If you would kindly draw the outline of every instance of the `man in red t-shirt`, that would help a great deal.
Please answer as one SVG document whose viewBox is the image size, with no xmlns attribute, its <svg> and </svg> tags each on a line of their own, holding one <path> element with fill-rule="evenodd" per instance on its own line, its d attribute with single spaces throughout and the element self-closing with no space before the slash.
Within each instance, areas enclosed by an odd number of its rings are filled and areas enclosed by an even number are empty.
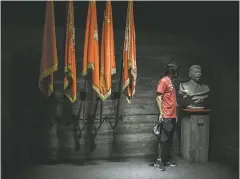
<svg viewBox="0 0 240 179">
<path fill-rule="evenodd" d="M 176 78 L 178 75 L 178 67 L 176 63 L 174 62 L 169 62 L 165 70 L 165 75 L 163 78 L 159 80 L 159 82 L 157 86 L 157 95 L 156 99 L 159 111 L 159 118 L 161 129 L 161 131 L 165 134 L 166 138 L 166 139 L 163 143 L 160 139 L 161 151 L 160 158 L 157 159 L 157 162 L 155 162 L 154 166 L 163 171 L 166 171 L 165 166 L 176 166 L 176 164 L 172 163 L 169 161 L 171 152 L 173 135 L 174 135 L 174 131 L 177 119 L 176 110 L 177 103 L 176 100 L 176 92 L 174 87 L 172 83 L 172 80 Z"/>
</svg>

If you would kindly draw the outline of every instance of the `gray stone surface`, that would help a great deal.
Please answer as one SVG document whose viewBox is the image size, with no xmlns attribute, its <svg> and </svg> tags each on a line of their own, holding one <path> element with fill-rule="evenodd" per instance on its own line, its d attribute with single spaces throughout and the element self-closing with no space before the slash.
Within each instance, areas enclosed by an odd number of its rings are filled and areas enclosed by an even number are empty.
<svg viewBox="0 0 240 179">
<path fill-rule="evenodd" d="M 69 164 L 47 165 L 33 166 L 29 167 L 22 171 L 18 170 L 12 170 L 7 175 L 3 176 L 3 179 L 238 179 L 238 172 L 222 164 L 214 163 L 190 164 L 178 158 L 174 160 L 176 160 L 179 166 L 169 168 L 168 167 L 166 171 L 162 172 L 158 170 L 153 167 L 147 166 L 150 162 L 149 159 L 130 159 L 115 161 L 92 161 L 88 162 L 79 164 Z"/>
<path fill-rule="evenodd" d="M 183 159 L 189 162 L 206 162 L 208 161 L 209 141 L 209 115 L 201 115 L 191 114 L 193 115 L 184 116 L 181 120 L 181 155 Z"/>
</svg>

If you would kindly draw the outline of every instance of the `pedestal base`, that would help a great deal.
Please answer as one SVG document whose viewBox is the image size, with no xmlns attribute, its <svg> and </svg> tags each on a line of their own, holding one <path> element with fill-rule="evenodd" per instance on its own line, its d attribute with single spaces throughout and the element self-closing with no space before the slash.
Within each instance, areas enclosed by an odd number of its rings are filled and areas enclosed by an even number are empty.
<svg viewBox="0 0 240 179">
<path fill-rule="evenodd" d="M 210 118 L 208 112 L 211 110 L 203 109 L 183 109 L 184 112 L 182 116 L 181 123 L 181 157 L 185 160 L 189 162 L 204 162 L 208 161 L 209 138 L 209 122 Z"/>
</svg>

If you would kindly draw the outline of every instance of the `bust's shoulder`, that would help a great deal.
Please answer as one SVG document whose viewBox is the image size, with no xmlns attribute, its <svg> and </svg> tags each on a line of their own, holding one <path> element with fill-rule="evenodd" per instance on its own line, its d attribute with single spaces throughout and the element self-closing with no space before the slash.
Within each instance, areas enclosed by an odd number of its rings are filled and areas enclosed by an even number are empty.
<svg viewBox="0 0 240 179">
<path fill-rule="evenodd" d="M 190 81 L 186 81 L 188 82 L 180 83 L 180 84 L 184 86 L 187 86 L 193 83 Z"/>
<path fill-rule="evenodd" d="M 208 86 L 209 85 L 203 84 L 201 84 L 201 88 L 205 90 L 209 90 L 208 91 L 210 90 Z"/>
<path fill-rule="evenodd" d="M 201 84 L 202 87 L 207 87 L 209 86 L 205 84 Z"/>
</svg>

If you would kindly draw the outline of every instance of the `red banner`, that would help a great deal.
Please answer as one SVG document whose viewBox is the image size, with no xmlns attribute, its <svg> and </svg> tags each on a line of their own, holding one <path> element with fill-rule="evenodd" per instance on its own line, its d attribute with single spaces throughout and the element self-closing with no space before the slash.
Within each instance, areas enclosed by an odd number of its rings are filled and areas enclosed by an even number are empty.
<svg viewBox="0 0 240 179">
<path fill-rule="evenodd" d="M 75 102 L 76 98 L 77 88 L 76 73 L 75 44 L 75 34 L 74 15 L 74 8 L 73 1 L 68 1 L 67 21 L 66 30 L 65 52 L 65 56 L 64 77 L 64 93 L 65 95 L 72 103 Z"/>
<path fill-rule="evenodd" d="M 116 73 L 115 53 L 114 42 L 113 22 L 111 1 L 107 1 L 106 4 L 106 8 L 104 12 L 103 26 L 102 29 L 101 50 L 101 54 L 100 75 L 100 95 L 101 100 L 105 100 L 111 95 L 112 79 L 112 75 Z"/>
<path fill-rule="evenodd" d="M 130 103 L 132 98 L 135 93 L 136 82 L 137 76 L 136 54 L 136 44 L 135 29 L 134 20 L 133 5 L 133 1 L 129 1 L 128 4 L 125 33 L 124 43 L 123 56 L 123 86 L 122 88 L 125 93 L 128 103 Z"/>
<path fill-rule="evenodd" d="M 45 22 L 44 27 L 43 44 L 41 62 L 40 72 L 39 83 L 39 88 L 44 96 L 47 98 L 52 94 L 53 90 L 53 74 L 58 68 L 58 60 L 57 53 L 56 38 L 55 27 L 54 6 L 54 2 L 52 1 L 46 1 L 46 7 Z"/>
<path fill-rule="evenodd" d="M 92 76 L 93 88 L 99 95 L 99 54 L 98 35 L 97 16 L 96 1 L 90 1 L 89 3 L 87 20 L 86 25 L 85 39 L 84 48 L 83 65 L 83 69 L 82 74 L 83 76 L 87 75 L 87 71 L 88 69 L 92 69 Z"/>
</svg>

